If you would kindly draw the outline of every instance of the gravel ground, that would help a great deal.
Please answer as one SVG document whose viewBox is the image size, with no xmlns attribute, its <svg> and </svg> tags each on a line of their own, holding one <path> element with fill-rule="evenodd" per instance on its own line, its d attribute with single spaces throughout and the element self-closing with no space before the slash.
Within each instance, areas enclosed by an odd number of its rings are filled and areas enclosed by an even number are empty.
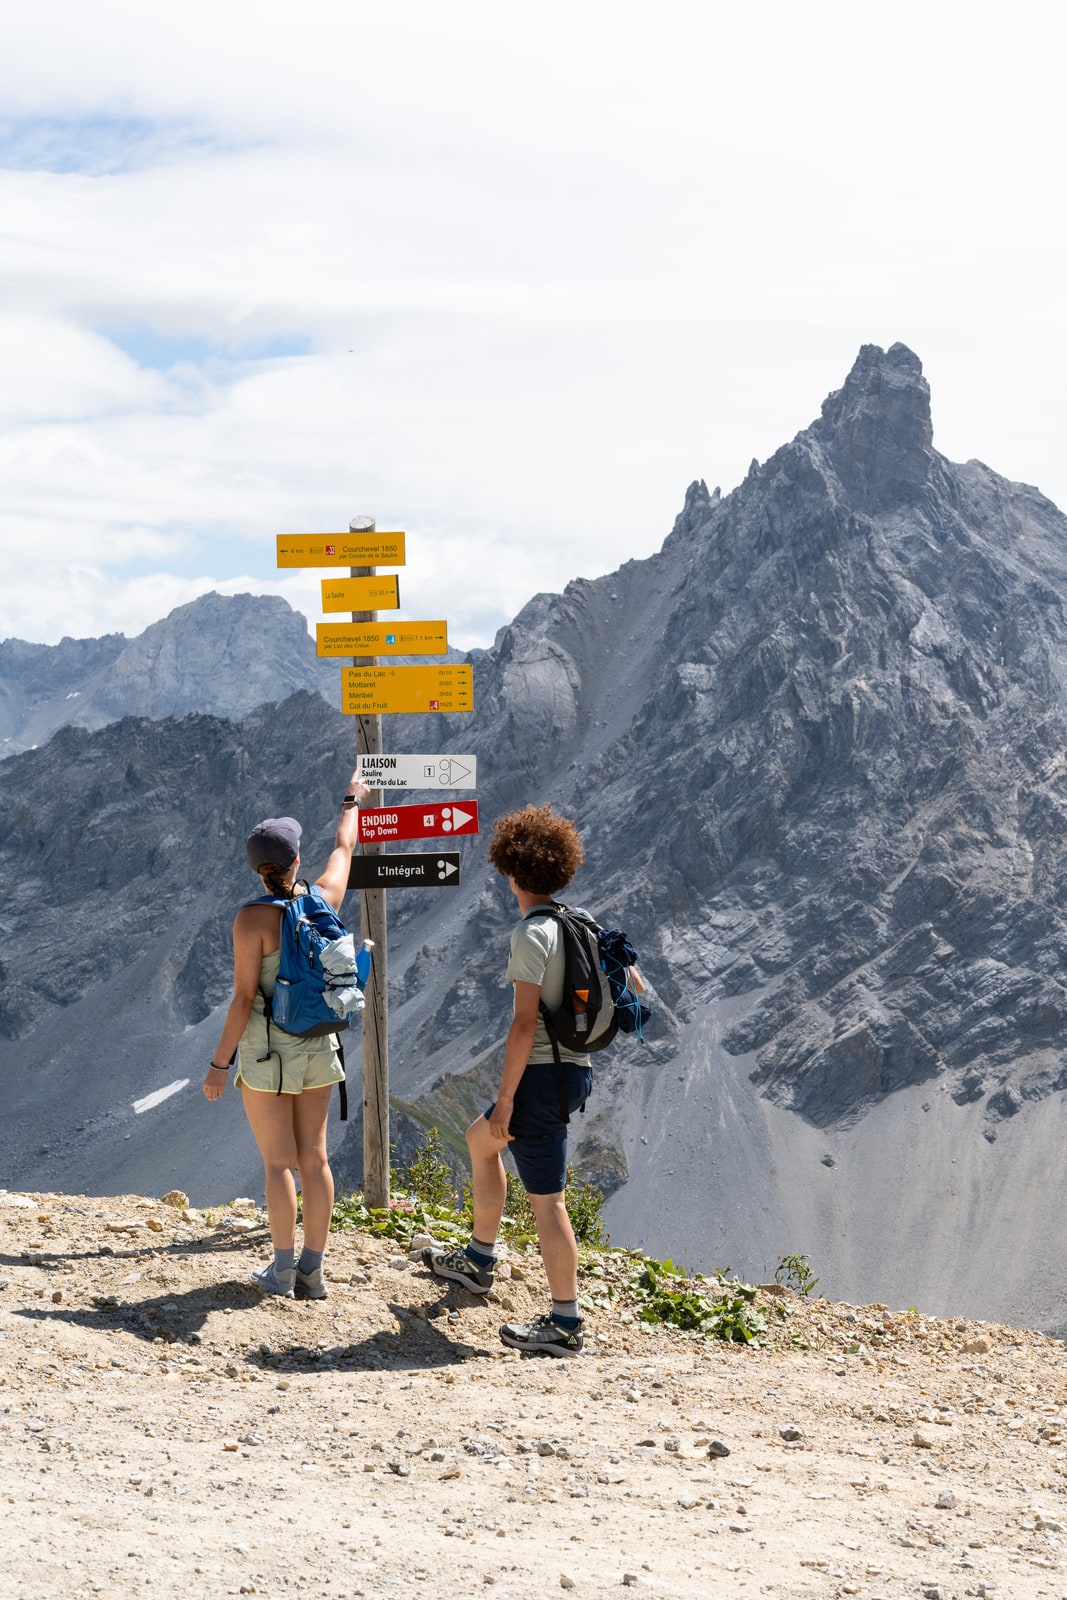
<svg viewBox="0 0 1067 1600">
<path fill-rule="evenodd" d="M 135 1196 L 108 1198 L 0 1193 L 0 1490 L 6 1499 L 0 1594 L 29 1600 L 230 1595 L 538 1600 L 565 1590 L 580 1598 L 613 1595 L 829 1597 L 1067 1597 L 1067 1353 L 1061 1343 L 1028 1331 L 763 1292 L 770 1333 L 760 1349 L 643 1333 L 621 1302 L 588 1318 L 587 1354 L 575 1361 L 524 1358 L 498 1343 L 498 1322 L 544 1309 L 540 1262 L 519 1257 L 486 1302 L 432 1280 L 388 1242 L 357 1232 L 333 1236 L 327 1263 L 330 1299 L 310 1304 L 259 1299 L 246 1280 L 269 1253 L 261 1216 L 249 1201 L 206 1215 Z"/>
</svg>

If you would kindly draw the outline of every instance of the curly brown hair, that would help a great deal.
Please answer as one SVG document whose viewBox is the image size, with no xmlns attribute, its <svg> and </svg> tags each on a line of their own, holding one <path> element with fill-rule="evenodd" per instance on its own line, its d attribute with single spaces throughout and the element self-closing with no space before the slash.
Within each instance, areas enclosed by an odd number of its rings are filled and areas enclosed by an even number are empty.
<svg viewBox="0 0 1067 1600">
<path fill-rule="evenodd" d="M 502 875 L 511 877 L 519 888 L 529 893 L 551 894 L 567 887 L 584 858 L 582 844 L 576 826 L 572 821 L 553 812 L 551 804 L 536 807 L 532 805 L 496 820 L 488 854 L 489 861 Z"/>
</svg>

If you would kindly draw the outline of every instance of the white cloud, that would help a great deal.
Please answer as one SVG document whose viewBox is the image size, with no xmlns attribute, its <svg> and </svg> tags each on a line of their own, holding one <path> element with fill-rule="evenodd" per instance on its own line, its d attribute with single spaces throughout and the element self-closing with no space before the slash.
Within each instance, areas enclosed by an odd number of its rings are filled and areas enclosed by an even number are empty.
<svg viewBox="0 0 1067 1600">
<path fill-rule="evenodd" d="M 26 314 L 21 316 L 0 315 L 0 370 L 6 377 L 0 388 L 0 427 L 95 418 L 121 411 L 158 406 L 163 397 L 163 387 L 155 374 L 145 372 L 101 335 L 55 319 Z"/>
<path fill-rule="evenodd" d="M 729 486 L 812 418 L 863 342 L 905 339 L 923 358 L 934 389 L 935 442 L 952 456 L 977 456 L 1067 502 L 1056 372 L 1067 352 L 1058 253 L 1027 237 L 1060 182 L 1062 143 L 1053 42 L 1041 8 L 1024 5 L 994 34 L 908 1 L 889 15 L 837 3 L 735 9 L 667 3 L 652 14 L 550 0 L 531 15 L 474 0 L 446 9 L 416 0 L 401 13 L 314 0 L 294 16 L 276 3 L 188 1 L 161 37 L 158 12 L 117 0 L 90 9 L 49 0 L 0 25 L 0 88 L 15 166 L 0 173 L 3 395 L 0 399 L 0 549 L 6 552 L 0 632 L 42 638 L 145 626 L 147 608 L 233 584 L 315 596 L 315 577 L 281 579 L 273 568 L 274 533 L 341 526 L 357 511 L 408 529 L 411 558 L 401 586 L 408 614 L 446 615 L 459 643 L 483 642 L 532 594 L 657 549 L 693 476 Z M 146 371 L 112 342 L 137 351 L 137 329 L 165 336 L 188 360 Z M 251 359 L 272 341 L 305 340 L 309 353 L 283 360 Z"/>
</svg>

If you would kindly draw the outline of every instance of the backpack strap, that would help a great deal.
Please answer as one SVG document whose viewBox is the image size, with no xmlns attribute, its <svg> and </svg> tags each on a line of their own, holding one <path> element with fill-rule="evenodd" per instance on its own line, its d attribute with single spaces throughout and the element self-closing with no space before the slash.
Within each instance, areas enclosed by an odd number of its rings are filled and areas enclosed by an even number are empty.
<svg viewBox="0 0 1067 1600">
<path fill-rule="evenodd" d="M 557 1039 L 551 1023 L 551 1015 L 542 999 L 539 1003 L 539 1011 L 552 1049 L 558 1101 L 558 1108 L 561 1119 L 565 1125 L 569 1125 L 570 1119 L 566 1079 Z M 527 920 L 539 916 L 546 917 L 558 923 L 560 919 L 560 903 L 547 900 L 544 904 L 532 907 L 525 913 L 522 920 Z"/>
<path fill-rule="evenodd" d="M 566 1073 L 563 1069 L 563 1059 L 560 1055 L 560 1048 L 543 1001 L 537 1008 L 541 1013 L 545 1034 L 549 1035 L 549 1042 L 552 1047 L 553 1072 L 555 1072 L 555 1090 L 561 1122 L 569 1123 L 571 1112 L 566 1091 Z"/>
<path fill-rule="evenodd" d="M 344 1048 L 339 1034 L 334 1036 L 335 1047 L 339 1056 L 343 1074 L 342 1078 L 338 1083 L 340 1120 L 344 1122 L 348 1120 L 348 1103 L 345 1074 L 346 1068 Z"/>
<path fill-rule="evenodd" d="M 266 1038 L 267 1048 L 265 1054 L 257 1058 L 257 1062 L 267 1061 L 273 1056 L 277 1057 L 279 1073 L 278 1088 L 275 1094 L 281 1096 L 283 1081 L 283 1065 L 281 1055 L 271 1047 L 271 1033 L 272 1011 L 271 998 L 261 986 L 258 992 L 263 1000 L 266 1031 Z"/>
<path fill-rule="evenodd" d="M 241 903 L 240 910 L 250 906 L 264 904 L 274 905 L 283 909 L 295 899 L 305 896 L 311 892 L 311 886 L 304 880 L 297 880 L 294 884 L 293 894 L 289 897 L 272 895 L 268 894 L 252 898 Z"/>
<path fill-rule="evenodd" d="M 571 1121 L 565 1067 L 560 1054 L 558 1042 L 549 1022 L 549 1015 L 542 1003 L 540 1010 L 546 1026 L 546 1030 L 553 1052 L 553 1062 L 556 1081 L 559 1111 L 562 1122 L 567 1126 Z M 584 1100 L 577 1110 L 584 1115 L 586 1103 Z"/>
</svg>

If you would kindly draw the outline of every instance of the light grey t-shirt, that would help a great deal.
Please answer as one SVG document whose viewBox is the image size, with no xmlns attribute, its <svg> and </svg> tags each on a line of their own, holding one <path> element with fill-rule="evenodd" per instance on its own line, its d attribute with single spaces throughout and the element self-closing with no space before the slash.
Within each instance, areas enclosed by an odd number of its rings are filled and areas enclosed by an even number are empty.
<svg viewBox="0 0 1067 1600">
<path fill-rule="evenodd" d="M 504 979 L 509 982 L 523 981 L 538 984 L 541 989 L 541 998 L 549 1012 L 559 1009 L 563 994 L 565 963 L 561 928 L 552 915 L 538 916 L 535 909 L 515 927 L 511 936 L 510 957 Z M 539 1014 L 529 1059 L 531 1063 L 543 1064 L 554 1060 L 552 1048 L 543 1019 Z M 572 1051 L 560 1046 L 560 1055 L 562 1060 L 588 1065 L 589 1055 Z"/>
</svg>

